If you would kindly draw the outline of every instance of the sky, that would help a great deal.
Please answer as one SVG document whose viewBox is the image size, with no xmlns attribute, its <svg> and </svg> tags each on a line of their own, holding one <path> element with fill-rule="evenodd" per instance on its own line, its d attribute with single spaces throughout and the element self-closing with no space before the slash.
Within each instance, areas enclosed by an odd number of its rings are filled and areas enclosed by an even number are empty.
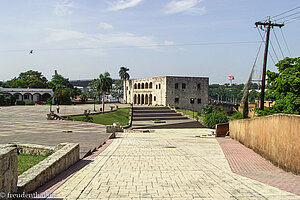
<svg viewBox="0 0 300 200">
<path fill-rule="evenodd" d="M 262 40 L 254 24 L 256 21 L 265 20 L 267 16 L 273 16 L 294 8 L 300 6 L 300 0 L 152 0 L 23 0 L 0 0 L 0 80 L 9 80 L 30 69 L 40 71 L 49 81 L 56 70 L 65 77 L 71 80 L 96 78 L 102 73 L 109 72 L 112 78 L 118 78 L 118 72 L 120 67 L 124 66 L 130 69 L 129 74 L 132 79 L 172 75 L 209 77 L 211 83 L 226 83 L 230 74 L 235 77 L 234 83 L 243 83 L 247 80 Z M 281 32 L 278 28 L 271 32 L 271 42 L 279 60 L 286 56 L 300 57 L 300 19 L 286 23 Z M 257 79 L 261 71 L 263 59 L 263 45 L 256 64 Z M 272 71 L 277 70 L 273 62 L 269 57 L 268 69 Z M 286 22 L 297 14 L 278 21 Z M 276 40 L 276 35 L 283 52 L 281 53 Z M 271 55 L 277 64 L 277 59 L 270 49 Z M 298 13 L 300 8 L 286 14 Z M 288 47 L 284 44 L 284 37 Z"/>
</svg>

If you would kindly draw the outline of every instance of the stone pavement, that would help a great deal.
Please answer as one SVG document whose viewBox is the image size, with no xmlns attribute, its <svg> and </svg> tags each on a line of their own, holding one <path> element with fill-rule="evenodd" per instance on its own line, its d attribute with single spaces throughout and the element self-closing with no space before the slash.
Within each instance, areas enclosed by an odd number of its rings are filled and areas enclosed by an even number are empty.
<svg viewBox="0 0 300 200">
<path fill-rule="evenodd" d="M 34 106 L 18 106 L 0 107 L 0 144 L 12 143 L 14 142 L 49 145 L 56 145 L 63 142 L 80 143 L 80 156 L 82 157 L 94 149 L 100 146 L 110 136 L 105 131 L 105 126 L 98 124 L 93 124 L 84 122 L 70 121 L 47 120 L 46 114 L 49 113 L 49 106 L 43 105 L 38 105 Z M 93 104 L 84 104 L 82 105 L 61 105 L 61 114 L 65 115 L 70 114 L 79 114 L 83 113 L 85 109 L 93 109 Z M 110 110 L 109 106 L 106 104 L 106 110 Z M 126 105 L 119 105 L 119 107 L 123 107 Z M 101 107 L 97 104 L 97 108 Z M 56 109 L 54 105 L 52 109 Z"/>
<path fill-rule="evenodd" d="M 300 197 L 296 195 L 248 178 L 239 175 L 232 172 L 224 155 L 216 139 L 212 137 L 207 137 L 201 136 L 211 134 L 211 129 L 161 129 L 148 133 L 123 133 L 120 138 L 115 139 L 110 145 L 89 164 L 84 167 L 62 185 L 54 192 L 54 196 L 58 198 L 69 199 L 174 199 L 182 200 L 191 199 L 207 199 L 216 200 L 220 199 L 300 199 Z"/>
</svg>

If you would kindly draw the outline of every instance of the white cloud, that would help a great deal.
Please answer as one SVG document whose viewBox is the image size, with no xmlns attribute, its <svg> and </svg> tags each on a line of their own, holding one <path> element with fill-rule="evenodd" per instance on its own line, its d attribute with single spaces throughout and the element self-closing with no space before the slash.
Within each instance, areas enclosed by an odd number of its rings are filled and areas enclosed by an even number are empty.
<svg viewBox="0 0 300 200">
<path fill-rule="evenodd" d="M 157 44 L 154 39 L 154 38 L 146 36 L 139 36 L 131 33 L 125 32 L 114 33 L 106 34 L 100 33 L 92 34 L 62 29 L 48 29 L 49 35 L 44 40 L 49 43 L 52 42 L 58 42 L 62 43 L 65 42 L 69 42 L 70 44 L 74 44 L 80 47 L 87 48 L 95 48 L 100 49 L 113 48 L 120 47 L 120 48 L 124 47 L 133 46 L 143 48 L 150 48 L 155 49 Z"/>
<path fill-rule="evenodd" d="M 166 7 L 165 13 L 168 14 L 173 14 L 182 13 L 192 15 L 200 15 L 205 13 L 206 11 L 205 7 L 195 7 L 203 0 L 173 0 L 167 4 Z"/>
<path fill-rule="evenodd" d="M 54 13 L 59 16 L 72 15 L 71 7 L 72 8 L 76 7 L 75 6 L 74 2 L 69 0 L 62 0 L 64 1 L 56 2 L 54 9 Z"/>
<path fill-rule="evenodd" d="M 115 1 L 114 3 L 112 3 L 110 8 L 109 9 L 109 10 L 114 11 L 116 11 L 128 8 L 133 7 L 137 5 L 141 2 L 143 1 L 141 0 L 119 0 Z"/>
<path fill-rule="evenodd" d="M 99 25 L 99 27 L 105 30 L 109 30 L 114 28 L 112 25 L 104 22 L 101 22 Z"/>
<path fill-rule="evenodd" d="M 169 45 L 173 45 L 175 43 L 172 41 L 166 41 L 168 40 L 164 41 L 164 45 L 169 46 Z"/>
</svg>

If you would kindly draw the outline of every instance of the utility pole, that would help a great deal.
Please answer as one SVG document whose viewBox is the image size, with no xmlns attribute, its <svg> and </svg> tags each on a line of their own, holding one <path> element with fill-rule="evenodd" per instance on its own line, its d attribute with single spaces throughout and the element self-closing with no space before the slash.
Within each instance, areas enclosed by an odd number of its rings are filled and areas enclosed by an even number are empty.
<svg viewBox="0 0 300 200">
<path fill-rule="evenodd" d="M 256 27 L 261 26 L 263 26 L 267 28 L 266 39 L 265 46 L 264 57 L 263 66 L 262 83 L 261 91 L 260 108 L 262 110 L 264 110 L 264 99 L 265 87 L 266 69 L 267 61 L 268 51 L 269 43 L 270 29 L 274 27 L 278 27 L 280 28 L 284 26 L 284 24 L 280 24 L 272 23 L 269 16 L 269 18 L 267 22 L 257 22 L 255 23 Z"/>
</svg>

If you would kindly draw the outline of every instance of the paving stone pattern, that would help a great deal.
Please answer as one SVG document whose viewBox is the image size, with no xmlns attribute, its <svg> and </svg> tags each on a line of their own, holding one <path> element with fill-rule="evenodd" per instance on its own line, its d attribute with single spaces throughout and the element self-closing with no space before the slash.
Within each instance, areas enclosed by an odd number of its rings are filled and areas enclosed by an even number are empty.
<svg viewBox="0 0 300 200">
<path fill-rule="evenodd" d="M 47 120 L 46 114 L 49 113 L 49 106 L 43 105 L 38 105 L 36 106 L 20 106 L 0 107 L 0 144 L 12 143 L 15 142 L 36 144 L 49 145 L 56 145 L 63 142 L 78 143 L 80 144 L 80 153 L 81 157 L 85 156 L 89 151 L 98 147 L 110 136 L 105 131 L 105 126 L 98 124 L 93 124 L 84 122 L 72 121 Z M 64 105 L 60 106 L 61 110 L 60 114 L 66 115 L 69 114 L 81 114 L 87 109 L 93 109 L 93 104 L 89 105 Z M 106 104 L 106 110 L 110 110 L 109 106 Z M 119 107 L 123 107 L 123 105 L 119 105 Z M 54 105 L 52 109 L 56 109 Z"/>
<path fill-rule="evenodd" d="M 212 137 L 198 137 L 212 132 L 208 129 L 160 129 L 150 133 L 123 133 L 121 137 L 116 139 L 100 154 L 90 163 L 84 167 L 57 189 L 54 193 L 55 197 L 66 199 L 175 199 L 209 199 L 213 200 L 220 199 L 300 199 L 300 197 L 296 195 L 248 178 L 232 172 L 224 155 L 216 139 Z"/>
<path fill-rule="evenodd" d="M 271 162 L 265 159 L 256 153 L 252 150 L 246 147 L 237 141 L 229 138 L 217 138 L 218 141 L 228 161 L 233 172 L 273 186 L 291 192 L 295 194 L 300 195 L 300 176 L 295 175 L 291 173 L 286 172 L 272 164 Z"/>
</svg>

